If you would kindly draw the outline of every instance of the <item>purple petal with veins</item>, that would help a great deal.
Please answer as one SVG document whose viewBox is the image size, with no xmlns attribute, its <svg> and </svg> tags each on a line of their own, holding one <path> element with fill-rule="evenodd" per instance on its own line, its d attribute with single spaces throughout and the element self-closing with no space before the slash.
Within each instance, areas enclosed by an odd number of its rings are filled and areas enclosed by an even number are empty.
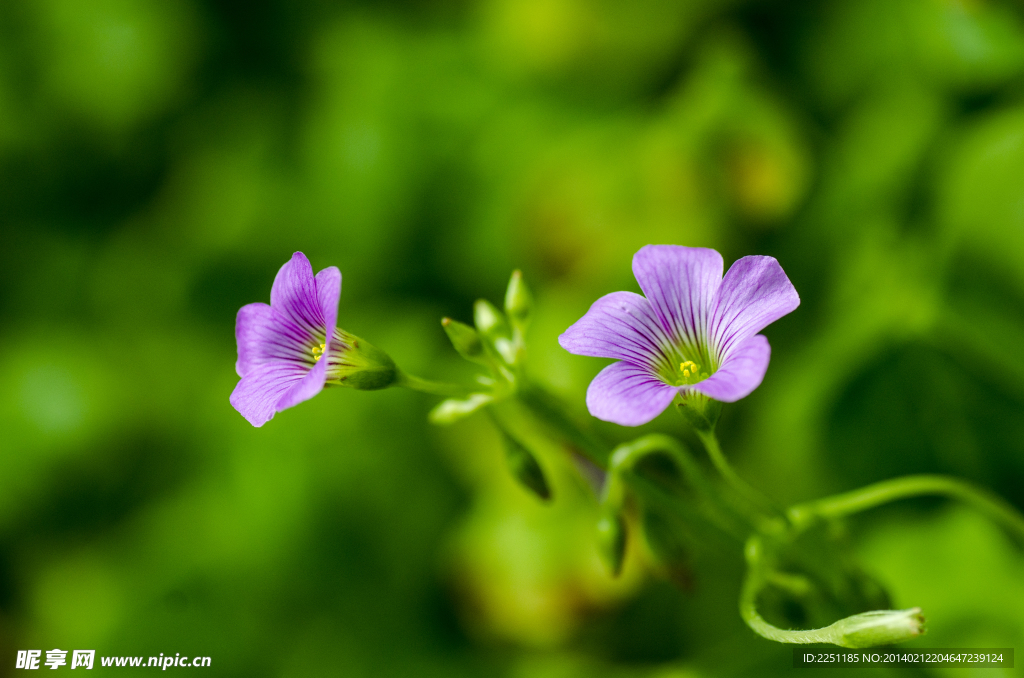
<svg viewBox="0 0 1024 678">
<path fill-rule="evenodd" d="M 313 397 L 322 390 L 327 378 L 328 354 L 333 359 L 342 346 L 333 347 L 342 276 L 336 267 L 327 267 L 314 276 L 308 259 L 299 251 L 277 273 L 271 292 L 271 304 L 255 303 L 242 307 L 236 317 L 237 372 L 242 378 L 231 395 L 230 402 L 253 426 L 261 426 L 278 412 Z"/>
<path fill-rule="evenodd" d="M 717 400 L 732 402 L 750 394 L 763 380 L 770 358 L 770 346 L 759 330 L 799 307 L 799 296 L 775 258 L 764 256 L 748 256 L 736 261 L 723 278 L 723 260 L 715 250 L 667 245 L 645 246 L 633 258 L 633 272 L 647 298 L 628 292 L 615 292 L 598 299 L 584 316 L 559 337 L 560 345 L 573 354 L 619 359 L 594 378 L 587 392 L 587 406 L 593 416 L 631 427 L 650 421 L 668 406 L 677 392 L 696 391 Z"/>
<path fill-rule="evenodd" d="M 560 345 L 572 354 L 621 359 L 638 365 L 652 365 L 663 353 L 663 347 L 672 341 L 647 299 L 632 292 L 614 292 L 598 299 L 582 318 L 565 331 L 558 339 Z"/>
<path fill-rule="evenodd" d="M 725 402 L 734 402 L 748 395 L 760 385 L 767 370 L 771 351 L 767 338 L 762 335 L 756 335 L 749 338 L 733 350 L 715 373 L 708 378 L 695 384 L 692 388 L 714 399 Z"/>
<path fill-rule="evenodd" d="M 706 333 L 712 301 L 722 282 L 724 266 L 722 256 L 713 249 L 649 245 L 640 249 L 633 257 L 633 272 L 645 295 L 655 310 L 662 326 L 671 331 L 672 338 L 696 347 Z"/>
<path fill-rule="evenodd" d="M 764 256 L 747 256 L 738 260 L 731 266 L 720 287 L 712 313 L 709 341 L 716 347 L 722 357 L 734 346 L 752 336 L 771 323 L 796 309 L 800 302 L 799 296 L 775 258 Z"/>
<path fill-rule="evenodd" d="M 667 385 L 642 367 L 623 361 L 618 361 L 604 368 L 593 380 L 588 388 L 586 400 L 589 411 L 597 418 L 626 426 L 636 426 L 647 423 L 660 414 L 671 402 L 680 388 Z"/>
</svg>

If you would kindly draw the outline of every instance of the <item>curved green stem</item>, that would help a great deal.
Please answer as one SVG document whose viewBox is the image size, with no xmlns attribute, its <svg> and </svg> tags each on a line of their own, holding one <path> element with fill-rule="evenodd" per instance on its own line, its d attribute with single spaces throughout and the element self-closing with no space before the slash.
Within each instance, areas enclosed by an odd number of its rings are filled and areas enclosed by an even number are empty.
<svg viewBox="0 0 1024 678">
<path fill-rule="evenodd" d="M 936 475 L 914 475 L 879 482 L 850 492 L 794 506 L 787 512 L 790 521 L 796 531 L 801 531 L 818 519 L 831 519 L 844 517 L 900 499 L 924 495 L 939 495 L 961 500 L 975 508 L 1011 533 L 1024 546 L 1024 518 L 1018 510 L 997 495 L 958 479 Z"/>
<path fill-rule="evenodd" d="M 764 572 L 764 566 L 762 561 L 763 547 L 760 537 L 752 536 L 747 541 L 745 552 L 748 568 L 742 587 L 739 605 L 739 612 L 745 623 L 759 635 L 773 641 L 792 644 L 826 643 L 835 644 L 836 639 L 834 632 L 830 627 L 808 630 L 789 630 L 781 629 L 767 622 L 757 611 L 757 597 L 768 582 Z"/>
<path fill-rule="evenodd" d="M 725 457 L 715 434 L 713 430 L 704 431 L 694 430 L 704 445 L 713 464 L 727 483 L 747 502 L 753 507 L 755 512 L 747 511 L 754 519 L 760 530 L 776 534 L 779 530 L 775 523 L 763 515 L 774 516 L 779 515 L 780 511 L 770 499 L 743 480 L 733 469 Z"/>
<path fill-rule="evenodd" d="M 618 446 L 612 452 L 608 465 L 608 477 L 601 500 L 604 505 L 615 506 L 620 505 L 624 499 L 625 491 L 623 483 L 625 474 L 631 471 L 640 460 L 648 455 L 664 451 L 677 463 L 688 480 L 702 489 L 704 485 L 700 472 L 681 444 L 669 436 L 657 434 L 652 434 Z"/>
<path fill-rule="evenodd" d="M 795 630 L 781 629 L 766 621 L 757 610 L 757 598 L 761 591 L 778 573 L 772 573 L 763 560 L 763 546 L 759 537 L 753 535 L 747 542 L 745 550 L 748 570 L 743 583 L 739 605 L 740 614 L 746 624 L 759 635 L 772 641 L 789 644 L 824 643 L 853 648 L 886 645 L 907 640 L 922 634 L 924 621 L 919 608 L 900 610 L 877 610 L 847 617 L 825 627 L 815 629 Z"/>
<path fill-rule="evenodd" d="M 396 385 L 417 391 L 435 395 L 455 397 L 462 397 L 470 395 L 474 390 L 463 386 L 432 381 L 420 378 L 401 371 Z"/>
<path fill-rule="evenodd" d="M 633 467 L 643 457 L 653 453 L 664 452 L 677 462 L 688 479 L 704 488 L 704 480 L 699 469 L 682 444 L 670 436 L 659 434 L 650 434 L 637 439 L 631 442 L 620 445 L 614 450 L 609 463 L 609 472 L 626 470 Z"/>
<path fill-rule="evenodd" d="M 781 580 L 766 562 L 763 545 L 759 537 L 753 536 L 748 540 L 745 554 L 748 564 L 748 571 L 744 581 L 740 601 L 740 614 L 750 628 L 769 640 L 790 644 L 829 643 L 847 647 L 863 647 L 900 642 L 923 633 L 923 621 L 919 608 L 904 610 L 878 610 L 848 617 L 824 628 L 805 630 L 787 630 L 776 627 L 765 620 L 756 610 L 757 597 L 766 585 L 774 585 L 789 589 L 794 582 L 783 572 Z M 841 518 L 900 499 L 924 495 L 937 495 L 962 500 L 1002 526 L 1024 546 L 1024 517 L 1011 505 L 996 495 L 958 479 L 935 475 L 913 475 L 881 482 L 850 492 L 791 507 L 787 513 L 794 538 L 817 521 Z"/>
<path fill-rule="evenodd" d="M 805 630 L 789 630 L 781 629 L 767 622 L 756 610 L 756 598 L 764 583 L 761 579 L 748 574 L 747 578 L 744 582 L 740 605 L 740 614 L 746 624 L 759 635 L 769 640 L 782 643 L 793 644 L 810 644 L 814 643 L 837 644 L 835 631 L 831 626 L 817 629 Z"/>
</svg>

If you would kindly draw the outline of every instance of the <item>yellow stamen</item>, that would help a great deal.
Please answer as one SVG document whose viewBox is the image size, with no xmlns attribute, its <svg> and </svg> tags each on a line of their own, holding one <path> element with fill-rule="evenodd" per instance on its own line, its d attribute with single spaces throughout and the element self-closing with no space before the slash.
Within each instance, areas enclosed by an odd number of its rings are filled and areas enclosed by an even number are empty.
<svg viewBox="0 0 1024 678">
<path fill-rule="evenodd" d="M 314 346 L 311 351 L 314 358 L 314 362 L 318 362 L 321 358 L 326 348 L 325 343 L 322 343 L 318 346 Z"/>
<path fill-rule="evenodd" d="M 687 360 L 679 364 L 679 369 L 681 373 L 684 384 L 690 383 L 691 378 L 695 378 L 700 379 L 700 366 L 691 360 Z"/>
</svg>

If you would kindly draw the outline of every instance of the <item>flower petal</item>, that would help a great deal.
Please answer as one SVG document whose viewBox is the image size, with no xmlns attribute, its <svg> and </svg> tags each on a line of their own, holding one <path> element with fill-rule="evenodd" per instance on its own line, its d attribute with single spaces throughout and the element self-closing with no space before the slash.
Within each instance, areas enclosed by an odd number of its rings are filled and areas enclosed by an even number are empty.
<svg viewBox="0 0 1024 678">
<path fill-rule="evenodd" d="M 277 411 L 281 411 L 313 397 L 323 389 L 326 379 L 326 369 L 329 361 L 325 358 L 321 358 L 298 383 L 294 384 L 288 391 L 281 396 L 276 405 Z"/>
<path fill-rule="evenodd" d="M 607 366 L 594 379 L 587 389 L 586 402 L 590 413 L 597 418 L 625 426 L 638 426 L 649 422 L 665 410 L 675 396 L 679 389 L 661 381 L 644 368 L 627 362 L 620 361 Z"/>
<path fill-rule="evenodd" d="M 236 339 L 238 355 L 236 363 L 236 372 L 243 377 L 257 365 L 274 360 L 290 360 L 306 364 L 305 369 L 309 368 L 312 357 L 307 347 L 313 343 L 313 335 L 295 326 L 284 318 L 282 314 L 266 304 L 260 303 L 252 303 L 241 308 L 236 317 Z"/>
<path fill-rule="evenodd" d="M 312 270 L 311 264 L 302 252 L 295 252 L 291 260 L 282 266 L 275 278 L 271 292 L 271 306 L 285 318 L 302 330 L 317 335 L 322 332 L 326 324 L 321 302 L 318 298 L 316 282 Z"/>
<path fill-rule="evenodd" d="M 713 249 L 687 247 L 671 245 L 646 245 L 634 255 L 632 264 L 634 275 L 664 328 L 696 354 L 697 347 L 706 344 L 706 331 L 712 308 L 712 302 L 722 282 L 724 266 L 722 256 Z"/>
<path fill-rule="evenodd" d="M 729 269 L 718 292 L 710 327 L 710 342 L 719 359 L 724 361 L 732 350 L 771 323 L 796 309 L 800 302 L 799 296 L 776 259 L 769 256 L 747 256 L 736 261 Z"/>
<path fill-rule="evenodd" d="M 338 268 L 332 266 L 324 269 L 317 273 L 315 280 L 317 295 L 317 302 L 325 322 L 324 356 L 334 355 L 331 349 L 336 327 L 337 315 L 341 289 L 342 277 Z M 328 362 L 326 358 L 319 362 Z"/>
<path fill-rule="evenodd" d="M 733 349 L 719 368 L 711 377 L 690 387 L 718 401 L 734 402 L 748 395 L 760 385 L 768 367 L 771 350 L 767 338 L 763 335 L 756 335 L 747 339 Z"/>
<path fill-rule="evenodd" d="M 581 319 L 568 328 L 558 339 L 560 345 L 573 354 L 620 359 L 646 366 L 655 365 L 664 355 L 664 347 L 670 343 L 649 302 L 641 296 L 630 292 L 614 292 L 599 298 Z"/>
<path fill-rule="evenodd" d="M 324 269 L 317 273 L 315 277 L 315 283 L 318 306 L 324 321 L 327 340 L 332 337 L 336 324 L 342 281 L 341 273 L 337 267 L 332 266 Z"/>
<path fill-rule="evenodd" d="M 284 409 L 277 405 L 282 397 L 308 376 L 309 369 L 299 363 L 279 360 L 255 365 L 245 374 L 236 386 L 229 399 L 232 406 L 254 426 L 259 427 L 271 419 L 277 411 Z"/>
</svg>

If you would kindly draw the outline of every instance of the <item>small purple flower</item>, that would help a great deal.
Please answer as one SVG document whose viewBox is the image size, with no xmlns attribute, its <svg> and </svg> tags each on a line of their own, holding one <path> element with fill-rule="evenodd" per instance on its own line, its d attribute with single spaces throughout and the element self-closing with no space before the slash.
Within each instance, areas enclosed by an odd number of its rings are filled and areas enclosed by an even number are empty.
<svg viewBox="0 0 1024 678">
<path fill-rule="evenodd" d="M 253 303 L 240 308 L 236 320 L 237 357 L 236 370 L 241 379 L 230 396 L 230 402 L 253 426 L 260 427 L 279 412 L 311 398 L 320 392 L 329 380 L 339 381 L 346 352 L 351 346 L 350 336 L 335 327 L 342 279 L 337 267 L 327 267 L 314 276 L 310 262 L 302 252 L 297 252 L 277 273 L 271 292 L 271 304 Z"/>
<path fill-rule="evenodd" d="M 667 407 L 678 393 L 686 398 L 699 394 L 723 402 L 733 402 L 750 394 L 761 382 L 769 364 L 770 348 L 767 339 L 756 332 L 797 308 L 801 300 L 776 259 L 768 256 L 746 256 L 733 263 L 723 280 L 723 259 L 716 250 L 668 245 L 647 245 L 633 256 L 633 272 L 645 296 L 629 292 L 615 292 L 598 299 L 584 316 L 559 337 L 559 344 L 573 354 L 619 359 L 598 374 L 588 388 L 586 402 L 592 416 L 626 426 L 637 426 L 651 421 Z"/>
</svg>

